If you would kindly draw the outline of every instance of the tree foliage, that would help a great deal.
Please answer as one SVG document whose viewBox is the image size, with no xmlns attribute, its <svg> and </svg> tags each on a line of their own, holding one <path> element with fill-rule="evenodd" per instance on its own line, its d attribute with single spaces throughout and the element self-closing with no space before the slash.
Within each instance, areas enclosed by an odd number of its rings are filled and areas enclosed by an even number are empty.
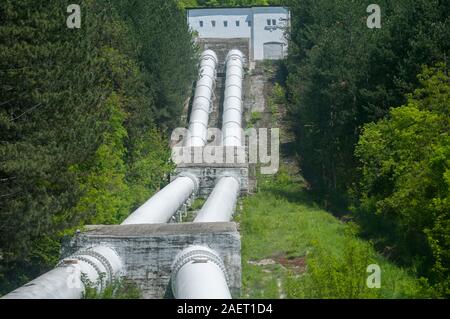
<svg viewBox="0 0 450 319">
<path fill-rule="evenodd" d="M 381 8 L 382 29 L 370 29 L 366 26 L 368 1 L 306 0 L 301 2 L 288 0 L 291 10 L 290 52 L 287 62 L 289 72 L 288 85 L 288 95 L 290 102 L 290 113 L 296 134 L 303 171 L 315 190 L 321 193 L 326 205 L 332 207 L 345 207 L 347 200 L 346 192 L 357 176 L 354 149 L 363 124 L 383 118 L 391 106 L 400 105 L 405 102 L 405 94 L 412 91 L 418 84 L 416 76 L 424 63 L 428 65 L 445 60 L 449 50 L 449 37 L 448 18 L 449 2 L 421 0 L 377 1 Z"/>
<path fill-rule="evenodd" d="M 356 154 L 361 162 L 362 175 L 357 192 L 360 202 L 359 209 L 361 214 L 377 214 L 375 217 L 391 227 L 378 229 L 377 233 L 395 247 L 396 253 L 404 257 L 415 258 L 418 267 L 431 278 L 441 293 L 448 296 L 450 292 L 450 185 L 450 80 L 446 66 L 441 64 L 436 68 L 426 68 L 419 77 L 421 87 L 408 96 L 407 104 L 390 110 L 389 118 L 365 126 L 356 149 Z"/>
</svg>

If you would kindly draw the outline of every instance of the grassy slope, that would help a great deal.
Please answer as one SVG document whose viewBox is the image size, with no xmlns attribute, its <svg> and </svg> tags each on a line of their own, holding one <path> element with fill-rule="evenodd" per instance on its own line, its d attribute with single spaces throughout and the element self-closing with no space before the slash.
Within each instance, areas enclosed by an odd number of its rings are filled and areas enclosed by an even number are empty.
<svg viewBox="0 0 450 319">
<path fill-rule="evenodd" d="M 247 298 L 407 298 L 428 296 L 422 282 L 403 270 L 390 263 L 375 252 L 370 244 L 358 238 L 353 223 L 344 223 L 312 203 L 300 178 L 294 179 L 286 169 L 282 169 L 275 177 L 259 178 L 259 190 L 257 194 L 243 199 L 241 213 L 237 218 L 240 223 L 242 239 L 243 286 L 242 297 Z M 374 262 L 381 267 L 381 289 L 369 289 L 366 285 L 367 272 L 366 267 Z"/>
<path fill-rule="evenodd" d="M 430 297 L 425 282 L 414 277 L 409 270 L 404 270 L 391 263 L 375 252 L 370 243 L 358 238 L 356 224 L 349 222 L 345 223 L 317 206 L 309 194 L 306 185 L 296 165 L 296 160 L 288 150 L 280 160 L 283 164 L 277 176 L 258 176 L 258 191 L 255 195 L 244 198 L 238 206 L 240 213 L 235 216 L 240 225 L 242 239 L 242 298 L 407 298 Z M 283 88 L 275 83 L 279 74 L 279 64 L 267 62 L 262 66 L 271 83 L 264 93 L 268 101 L 263 114 L 251 114 L 251 118 L 246 120 L 249 125 L 259 127 L 280 127 L 281 133 L 282 152 L 292 139 L 289 129 L 290 125 L 285 118 L 286 113 Z M 378 264 L 381 269 L 381 289 L 367 289 L 366 281 L 369 274 L 366 267 L 371 264 Z"/>
<path fill-rule="evenodd" d="M 370 244 L 358 238 L 354 230 L 355 226 L 351 223 L 344 223 L 310 202 L 301 180 L 293 180 L 285 169 L 274 178 L 259 178 L 260 188 L 257 194 L 244 199 L 241 214 L 236 218 L 240 223 L 242 239 L 242 248 L 243 284 L 242 297 L 247 298 L 400 298 L 426 297 L 427 293 L 421 281 L 376 254 Z M 381 267 L 381 289 L 369 289 L 366 285 L 367 272 L 366 267 L 374 262 Z"/>
</svg>

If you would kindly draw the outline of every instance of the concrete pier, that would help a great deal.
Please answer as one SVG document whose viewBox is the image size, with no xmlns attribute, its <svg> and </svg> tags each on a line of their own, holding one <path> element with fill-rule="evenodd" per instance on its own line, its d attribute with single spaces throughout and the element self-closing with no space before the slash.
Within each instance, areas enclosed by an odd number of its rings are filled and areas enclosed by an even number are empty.
<svg viewBox="0 0 450 319">
<path fill-rule="evenodd" d="M 104 244 L 113 246 L 123 261 L 123 267 L 127 280 L 136 283 L 142 293 L 142 298 L 173 298 L 170 281 L 171 273 L 171 267 L 177 254 L 193 244 L 208 247 L 216 252 L 225 266 L 229 284 L 229 288 L 233 298 L 238 298 L 240 294 L 241 282 L 241 254 L 240 237 L 235 222 L 221 222 L 219 223 L 184 223 L 162 224 L 118 225 L 105 226 L 101 225 L 87 226 L 85 230 L 63 244 L 63 257 L 68 256 L 81 248 L 93 245 Z"/>
</svg>

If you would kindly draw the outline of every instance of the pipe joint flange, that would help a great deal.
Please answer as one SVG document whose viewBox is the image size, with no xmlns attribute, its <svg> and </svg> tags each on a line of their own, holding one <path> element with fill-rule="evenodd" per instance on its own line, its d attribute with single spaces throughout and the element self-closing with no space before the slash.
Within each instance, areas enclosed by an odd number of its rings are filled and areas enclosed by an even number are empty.
<svg viewBox="0 0 450 319">
<path fill-rule="evenodd" d="M 57 267 L 65 265 L 69 263 L 68 260 L 77 260 L 82 261 L 86 263 L 92 267 L 97 273 L 99 278 L 101 278 L 100 284 L 102 290 L 104 288 L 105 284 L 110 283 L 114 280 L 116 276 L 116 272 L 111 262 L 101 253 L 95 250 L 98 248 L 106 248 L 111 251 L 120 262 L 120 258 L 116 251 L 112 248 L 107 246 L 93 246 L 93 247 L 82 249 L 78 251 L 72 255 L 60 261 L 57 265 Z M 103 278 L 104 271 L 102 271 L 98 265 L 91 259 L 97 260 L 103 267 L 106 271 L 106 278 Z"/>
<path fill-rule="evenodd" d="M 213 50 L 208 49 L 208 50 L 203 51 L 201 55 L 200 60 L 207 59 L 212 59 L 215 63 L 216 66 L 218 63 L 218 58 L 216 54 Z"/>
<path fill-rule="evenodd" d="M 239 59 L 242 63 L 244 59 L 244 55 L 240 50 L 236 49 L 233 49 L 229 51 L 226 57 L 226 62 L 227 62 L 231 59 Z"/>
<path fill-rule="evenodd" d="M 193 193 L 197 193 L 199 189 L 199 180 L 195 174 L 188 172 L 185 171 L 178 174 L 177 177 L 187 177 L 191 179 L 193 181 L 194 185 L 194 189 Z"/>
<path fill-rule="evenodd" d="M 241 185 L 241 180 L 240 178 L 236 173 L 228 171 L 226 171 L 221 174 L 220 175 L 217 180 L 216 184 L 223 178 L 227 177 L 231 177 L 235 179 L 237 182 L 239 186 L 240 189 Z"/>
<path fill-rule="evenodd" d="M 218 255 L 218 254 L 209 248 L 204 246 L 190 246 L 182 251 L 175 257 L 175 261 L 172 265 L 172 290 L 175 291 L 174 285 L 175 281 L 174 279 L 180 269 L 185 265 L 190 262 L 199 262 L 205 263 L 210 262 L 216 264 L 224 274 L 226 281 L 228 286 L 230 286 L 230 282 L 228 274 L 225 266 L 222 260 Z"/>
<path fill-rule="evenodd" d="M 106 287 L 108 283 L 111 283 L 109 270 L 107 273 L 106 273 L 102 271 L 101 270 L 95 262 L 94 262 L 90 259 L 86 257 L 88 255 L 83 252 L 83 254 L 81 255 L 77 255 L 73 256 L 73 258 L 84 262 L 88 264 L 93 268 L 94 268 L 97 273 L 99 279 L 98 282 L 91 283 L 95 285 L 99 284 L 99 287 L 96 287 L 101 291 L 103 291 Z"/>
<path fill-rule="evenodd" d="M 83 252 L 81 252 L 81 255 L 76 254 L 69 257 L 65 258 L 58 263 L 56 267 L 62 267 L 66 265 L 71 261 L 75 260 L 84 262 L 94 269 L 97 273 L 99 279 L 99 287 L 96 288 L 101 291 L 106 287 L 106 283 L 109 282 L 108 278 L 106 279 L 101 275 L 105 273 L 98 267 L 98 265 L 90 259 L 85 256 L 87 255 Z M 98 283 L 92 283 L 96 285 L 98 284 Z M 70 262 L 71 265 L 74 262 Z M 105 277 L 108 277 L 108 273 L 107 276 Z"/>
</svg>

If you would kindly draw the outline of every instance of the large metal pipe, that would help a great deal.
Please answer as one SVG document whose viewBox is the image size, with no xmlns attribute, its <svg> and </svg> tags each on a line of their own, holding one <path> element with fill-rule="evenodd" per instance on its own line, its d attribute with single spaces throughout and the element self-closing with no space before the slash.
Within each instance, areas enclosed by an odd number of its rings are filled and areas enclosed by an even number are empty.
<svg viewBox="0 0 450 319">
<path fill-rule="evenodd" d="M 234 213 L 236 204 L 240 189 L 240 184 L 238 178 L 231 176 L 225 176 L 220 178 L 204 205 L 194 220 L 194 222 L 226 222 L 230 221 Z"/>
<path fill-rule="evenodd" d="M 208 248 L 200 246 L 191 246 L 179 253 L 175 259 L 172 269 L 172 290 L 176 299 L 230 299 L 231 295 L 228 287 L 226 271 L 223 262 L 215 252 Z M 223 136 L 222 142 L 224 146 L 241 146 L 242 92 L 243 66 L 243 54 L 238 50 L 232 50 L 227 54 L 226 65 L 226 77 L 222 132 Z M 194 221 L 195 222 L 213 222 L 230 221 L 233 215 L 240 188 L 239 180 L 232 176 L 222 176 Z M 206 140 L 198 141 L 199 143 Z"/>
<path fill-rule="evenodd" d="M 223 142 L 223 146 L 242 146 L 242 85 L 244 73 L 243 67 L 244 63 L 244 56 L 242 52 L 236 49 L 232 49 L 228 54 L 226 58 L 226 77 L 223 110 L 223 122 L 222 126 Z"/>
<path fill-rule="evenodd" d="M 198 188 L 198 179 L 193 175 L 185 173 L 187 174 L 182 174 L 157 193 L 130 215 L 125 220 L 121 225 L 136 224 L 163 223 L 167 223 L 176 212 Z"/>
<path fill-rule="evenodd" d="M 228 54 L 226 60 L 226 72 L 225 95 L 223 113 L 223 146 L 241 146 L 242 102 L 243 60 L 244 56 L 240 50 L 231 50 Z M 221 178 L 210 195 L 195 219 L 194 222 L 210 222 L 229 221 L 233 215 L 240 187 L 239 181 L 236 177 L 227 176 Z"/>
<path fill-rule="evenodd" d="M 98 292 L 103 290 L 107 284 L 120 277 L 123 268 L 122 261 L 114 249 L 106 246 L 95 246 L 90 248 L 79 250 L 73 255 L 64 259 L 52 270 L 44 274 L 23 286 L 2 297 L 2 299 L 81 299 L 88 285 L 96 288 Z"/>
<path fill-rule="evenodd" d="M 209 116 L 212 105 L 212 98 L 215 84 L 216 72 L 216 68 L 218 61 L 217 56 L 213 50 L 206 50 L 201 55 L 199 72 L 199 76 L 196 87 L 191 114 L 190 113 L 189 134 L 184 144 L 186 146 L 205 146 L 207 139 L 207 133 Z"/>
<path fill-rule="evenodd" d="M 121 225 L 134 224 L 157 223 L 166 223 L 186 201 L 198 187 L 198 179 L 194 176 L 189 174 L 185 176 L 181 176 L 177 178 L 157 193 L 130 215 Z M 204 146 L 206 143 L 209 114 L 211 106 L 211 100 L 214 88 L 216 72 L 216 67 L 218 62 L 217 55 L 211 50 L 206 50 L 201 54 L 199 70 L 199 78 L 197 82 L 190 118 L 189 133 L 184 144 L 186 146 Z"/>
<path fill-rule="evenodd" d="M 107 283 L 111 283 L 114 279 L 119 277 L 122 270 L 122 263 L 120 258 L 113 249 L 105 246 L 97 246 L 86 249 L 82 249 L 71 256 L 62 260 L 54 269 L 44 274 L 23 286 L 2 297 L 6 299 L 81 299 L 86 289 L 86 281 L 96 287 L 98 291 L 104 289 Z M 178 177 L 154 196 L 126 219 L 122 224 L 161 223 L 167 222 L 176 211 L 189 197 L 198 186 L 198 179 L 194 176 L 186 174 Z"/>
<path fill-rule="evenodd" d="M 180 299 L 231 299 L 231 295 L 228 286 L 226 269 L 220 257 L 212 250 L 206 247 L 200 246 L 190 246 L 178 254 L 172 266 L 172 276 L 171 280 L 172 286 L 172 291 L 175 298 Z"/>
</svg>

